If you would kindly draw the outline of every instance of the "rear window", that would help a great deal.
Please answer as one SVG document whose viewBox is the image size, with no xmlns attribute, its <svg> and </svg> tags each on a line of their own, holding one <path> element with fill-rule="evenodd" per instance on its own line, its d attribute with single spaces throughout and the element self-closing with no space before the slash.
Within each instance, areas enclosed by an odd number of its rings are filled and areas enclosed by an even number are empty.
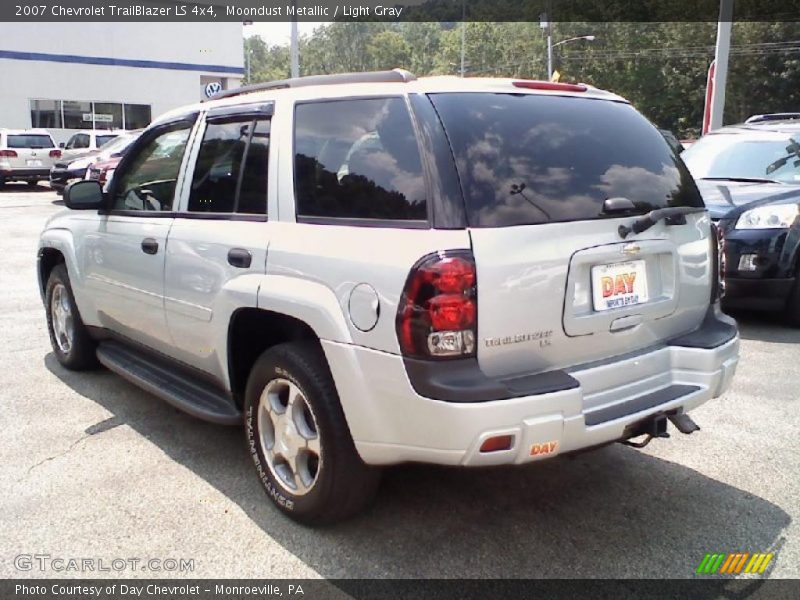
<svg viewBox="0 0 800 600">
<path fill-rule="evenodd" d="M 602 211 L 604 200 L 616 197 L 629 198 L 640 212 L 668 206 L 704 206 L 691 176 L 657 129 L 627 103 L 527 94 L 453 93 L 431 95 L 453 149 L 467 207 L 468 224 L 474 227 L 495 227 L 604 218 Z"/>
<path fill-rule="evenodd" d="M 54 144 L 49 135 L 29 134 L 22 134 L 20 135 L 7 135 L 7 147 L 13 149 L 32 149 L 53 148 Z"/>
</svg>

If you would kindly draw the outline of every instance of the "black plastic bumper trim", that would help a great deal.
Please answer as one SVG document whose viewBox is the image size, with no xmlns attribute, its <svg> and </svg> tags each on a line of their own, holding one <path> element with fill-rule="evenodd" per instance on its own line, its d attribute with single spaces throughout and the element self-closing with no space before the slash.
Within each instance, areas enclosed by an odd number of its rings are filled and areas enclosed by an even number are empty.
<svg viewBox="0 0 800 600">
<path fill-rule="evenodd" d="M 484 402 L 557 392 L 576 388 L 580 385 L 577 380 L 564 371 L 558 370 L 508 379 L 495 379 L 487 377 L 481 370 L 476 358 L 462 359 L 446 361 L 433 361 L 405 358 L 404 362 L 409 379 L 416 392 L 426 398 L 450 402 L 463 403 Z"/>
<path fill-rule="evenodd" d="M 631 400 L 584 413 L 585 426 L 594 426 L 651 408 L 655 407 L 688 395 L 701 389 L 699 386 L 677 384 L 635 398 Z"/>
<path fill-rule="evenodd" d="M 735 338 L 738 332 L 738 328 L 734 319 L 722 313 L 718 307 L 710 306 L 703 321 L 698 329 L 692 332 L 673 339 L 669 342 L 669 346 L 676 346 L 703 349 L 711 349 L 722 345 Z"/>
</svg>

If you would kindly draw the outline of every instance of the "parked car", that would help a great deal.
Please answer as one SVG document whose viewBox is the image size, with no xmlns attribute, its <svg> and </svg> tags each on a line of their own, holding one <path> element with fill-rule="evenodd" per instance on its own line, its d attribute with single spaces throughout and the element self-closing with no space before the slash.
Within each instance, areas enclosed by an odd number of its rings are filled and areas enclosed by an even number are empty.
<svg viewBox="0 0 800 600">
<path fill-rule="evenodd" d="M 107 142 L 99 149 L 92 150 L 70 160 L 60 160 L 54 164 L 50 171 L 49 178 L 51 188 L 60 194 L 69 182 L 89 177 L 89 169 L 95 162 L 103 162 L 121 157 L 124 152 L 142 131 L 137 131 L 121 133 L 111 141 Z"/>
<path fill-rule="evenodd" d="M 45 129 L 29 129 L 25 130 L 5 129 L 0 129 L 0 188 L 8 181 L 25 181 L 30 186 L 35 186 L 39 181 L 47 178 L 51 164 L 61 156 L 61 150 L 57 148 L 50 134 Z"/>
<path fill-rule="evenodd" d="M 712 218 L 717 222 L 725 241 L 725 276 L 726 290 L 724 305 L 729 307 L 783 312 L 791 323 L 800 325 L 800 279 L 798 273 L 800 250 L 800 150 L 800 122 L 765 119 L 759 122 L 720 128 L 702 138 L 681 156 L 696 179 Z"/>
<path fill-rule="evenodd" d="M 104 191 L 110 182 L 116 167 L 124 156 L 128 149 L 141 133 L 141 130 L 137 130 L 119 138 L 105 149 L 99 153 L 95 161 L 87 169 L 85 178 L 99 181 Z"/>
<path fill-rule="evenodd" d="M 247 448 L 267 495 L 281 511 L 305 523 L 331 522 L 357 513 L 374 495 L 381 466 L 411 461 L 470 467 L 527 463 L 639 436 L 665 437 L 668 420 L 683 434 L 697 429 L 688 412 L 727 390 L 737 365 L 739 340 L 734 320 L 719 312 L 718 245 L 700 195 L 688 171 L 657 130 L 623 98 L 585 85 L 501 79 L 417 78 L 399 71 L 302 78 L 224 92 L 219 99 L 175 110 L 150 125 L 119 163 L 107 192 L 95 181 L 73 182 L 64 192 L 66 211 L 50 219 L 40 239 L 38 272 L 54 356 L 66 368 L 80 370 L 102 364 L 190 414 L 218 423 L 243 424 Z"/>
<path fill-rule="evenodd" d="M 59 145 L 63 150 L 63 157 L 65 161 L 70 161 L 80 157 L 88 153 L 99 150 L 102 146 L 112 141 L 125 131 L 121 130 L 88 130 L 76 133 L 70 137 L 68 141 Z"/>
</svg>

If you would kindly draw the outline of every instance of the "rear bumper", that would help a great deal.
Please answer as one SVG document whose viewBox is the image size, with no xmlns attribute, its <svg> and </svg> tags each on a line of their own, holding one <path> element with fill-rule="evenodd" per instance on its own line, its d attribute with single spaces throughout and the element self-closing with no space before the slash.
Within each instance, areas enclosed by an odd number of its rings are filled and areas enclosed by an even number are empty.
<svg viewBox="0 0 800 600">
<path fill-rule="evenodd" d="M 734 308 L 756 310 L 783 310 L 795 283 L 795 278 L 775 279 L 734 278 L 728 277 L 726 281 L 726 291 L 723 303 L 726 308 Z"/>
<path fill-rule="evenodd" d="M 14 168 L 10 169 L 0 169 L 0 177 L 10 181 L 17 180 L 30 180 L 35 179 L 37 180 L 48 179 L 50 171 L 45 168 L 36 168 L 32 169 L 22 168 Z"/>
<path fill-rule="evenodd" d="M 659 413 L 686 412 L 723 393 L 729 386 L 738 362 L 739 339 L 736 333 L 716 347 L 667 345 L 639 354 L 609 361 L 568 372 L 580 383 L 577 387 L 554 392 L 485 402 L 460 403 L 432 400 L 419 395 L 410 383 L 401 357 L 365 348 L 331 342 L 323 343 L 357 450 L 366 463 L 379 465 L 412 461 L 452 465 L 475 466 L 525 463 L 600 445 L 627 437 L 632 426 Z M 480 453 L 481 444 L 488 438 L 501 435 L 513 435 L 513 446 L 507 450 L 489 453 Z"/>
</svg>

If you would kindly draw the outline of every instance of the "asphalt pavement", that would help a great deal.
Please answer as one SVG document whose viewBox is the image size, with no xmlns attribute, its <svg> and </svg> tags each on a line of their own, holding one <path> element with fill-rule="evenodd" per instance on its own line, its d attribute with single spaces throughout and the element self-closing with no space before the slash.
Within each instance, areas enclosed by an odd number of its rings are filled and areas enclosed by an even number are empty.
<svg viewBox="0 0 800 600">
<path fill-rule="evenodd" d="M 703 430 L 689 436 L 676 433 L 639 450 L 617 444 L 594 451 L 523 467 L 473 470 L 412 465 L 386 469 L 376 503 L 362 516 L 334 527 L 312 529 L 297 525 L 272 508 L 254 474 L 240 429 L 210 425 L 185 415 L 107 371 L 72 373 L 59 366 L 51 351 L 35 273 L 37 238 L 47 218 L 64 207 L 44 184 L 32 192 L 26 186 L 9 184 L 0 194 L 0 478 L 4 483 L 0 503 L 0 577 L 71 577 L 92 576 L 225 578 L 388 577 L 506 578 L 549 577 L 691 577 L 706 552 L 774 552 L 767 577 L 800 578 L 800 452 L 798 445 L 800 370 L 800 330 L 784 326 L 776 315 L 739 315 L 742 340 L 740 365 L 731 391 L 691 413 Z M 69 558 L 93 560 L 95 571 L 69 570 Z"/>
</svg>

